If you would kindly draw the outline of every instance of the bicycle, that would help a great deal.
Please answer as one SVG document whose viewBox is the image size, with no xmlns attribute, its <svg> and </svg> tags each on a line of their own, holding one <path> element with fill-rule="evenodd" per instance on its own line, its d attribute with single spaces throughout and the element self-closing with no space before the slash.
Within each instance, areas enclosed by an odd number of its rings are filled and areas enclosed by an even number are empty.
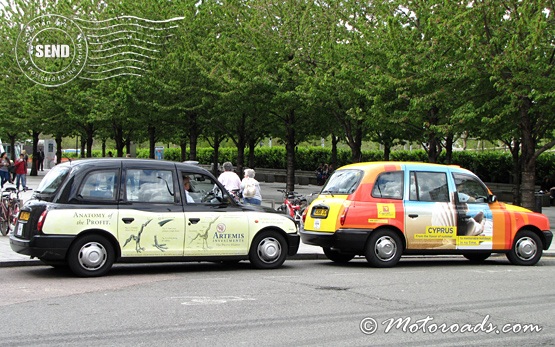
<svg viewBox="0 0 555 347">
<path fill-rule="evenodd" d="M 289 192 L 285 190 L 279 189 L 276 191 L 282 192 L 284 196 L 283 204 L 278 207 L 277 210 L 286 214 L 292 217 L 296 223 L 300 222 L 302 218 L 302 214 L 308 205 L 307 198 L 303 195 L 299 194 L 295 192 Z"/>
<path fill-rule="evenodd" d="M 3 236 L 7 236 L 12 228 L 13 229 L 16 223 L 17 219 L 21 206 L 21 201 L 19 198 L 19 191 L 16 187 L 12 186 L 8 186 L 1 189 L 0 214 L 0 232 Z"/>
</svg>

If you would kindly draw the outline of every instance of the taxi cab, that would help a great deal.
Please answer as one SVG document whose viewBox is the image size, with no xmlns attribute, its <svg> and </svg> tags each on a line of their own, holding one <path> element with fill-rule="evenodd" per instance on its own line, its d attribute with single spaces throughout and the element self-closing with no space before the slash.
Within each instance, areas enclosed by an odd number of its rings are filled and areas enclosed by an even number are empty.
<svg viewBox="0 0 555 347">
<path fill-rule="evenodd" d="M 45 176 L 31 198 L 21 209 L 10 243 L 15 252 L 37 258 L 54 267 L 67 266 L 78 276 L 88 277 L 105 275 L 115 262 L 210 261 L 235 261 L 249 260 L 255 268 L 269 269 L 280 267 L 288 256 L 296 255 L 300 240 L 295 222 L 287 216 L 262 207 L 243 206 L 234 202 L 225 189 L 211 173 L 197 166 L 167 161 L 123 158 L 77 160 L 57 165 Z"/>
<path fill-rule="evenodd" d="M 543 251 L 549 248 L 553 237 L 547 216 L 520 207 L 499 202 L 489 189 L 475 174 L 458 166 L 407 162 L 369 162 L 344 166 L 335 171 L 326 183 L 319 195 L 304 212 L 300 233 L 304 243 L 323 247 L 324 254 L 331 260 L 342 263 L 350 261 L 357 255 L 363 255 L 373 267 L 393 267 L 403 254 L 459 254 L 474 262 L 484 261 L 493 253 L 505 253 L 511 263 L 519 265 L 534 265 L 540 260 Z"/>
</svg>

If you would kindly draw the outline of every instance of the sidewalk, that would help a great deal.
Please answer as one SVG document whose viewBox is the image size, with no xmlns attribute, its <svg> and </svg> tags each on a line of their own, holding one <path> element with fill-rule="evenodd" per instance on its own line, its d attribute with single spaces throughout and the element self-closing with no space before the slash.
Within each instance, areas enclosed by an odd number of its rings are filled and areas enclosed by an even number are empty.
<svg viewBox="0 0 555 347">
<path fill-rule="evenodd" d="M 9 236 L 0 236 L 0 267 L 11 266 L 36 265 L 43 265 L 38 259 L 30 259 L 30 257 L 16 253 L 12 250 L 9 244 Z M 270 183 L 260 182 L 261 188 L 263 195 L 263 205 L 274 208 L 280 205 L 283 199 L 282 193 L 276 191 L 279 189 L 285 189 L 285 183 Z M 301 243 L 297 255 L 287 259 L 327 259 L 323 253 L 322 248 Z M 37 176 L 27 176 L 27 186 L 35 190 L 48 170 L 45 170 Z M 296 192 L 305 195 L 320 191 L 321 187 L 313 185 L 297 185 Z M 551 229 L 555 231 L 555 206 L 543 207 L 542 211 L 550 220 Z M 549 250 L 544 251 L 544 256 L 555 257 L 555 242 L 553 242 Z M 21 198 L 25 201 L 31 197 L 33 191 L 28 191 L 21 194 Z"/>
</svg>

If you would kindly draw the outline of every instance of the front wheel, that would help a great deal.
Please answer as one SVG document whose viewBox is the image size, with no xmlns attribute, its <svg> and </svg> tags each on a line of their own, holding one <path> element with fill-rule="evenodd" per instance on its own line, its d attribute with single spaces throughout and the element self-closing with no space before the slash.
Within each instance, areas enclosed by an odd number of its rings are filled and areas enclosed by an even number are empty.
<svg viewBox="0 0 555 347">
<path fill-rule="evenodd" d="M 366 245 L 365 256 L 368 262 L 373 266 L 383 268 L 396 266 L 402 254 L 403 246 L 400 237 L 394 232 L 388 229 L 383 229 L 371 233 Z"/>
<path fill-rule="evenodd" d="M 249 260 L 256 268 L 263 269 L 272 269 L 280 267 L 284 263 L 287 253 L 287 244 L 283 236 L 274 231 L 267 231 L 261 233 L 254 238 L 249 254 Z"/>
<path fill-rule="evenodd" d="M 518 233 L 515 238 L 511 250 L 506 255 L 510 262 L 515 265 L 523 265 L 527 266 L 534 265 L 539 261 L 543 253 L 541 240 L 536 234 L 529 230 L 525 230 Z"/>
<path fill-rule="evenodd" d="M 328 247 L 324 247 L 323 250 L 326 257 L 334 262 L 339 263 L 346 263 L 353 259 L 355 255 L 356 254 L 350 253 L 342 253 L 338 251 L 332 249 Z"/>
<path fill-rule="evenodd" d="M 104 237 L 100 235 L 87 235 L 76 240 L 74 244 L 69 249 L 67 258 L 67 262 L 72 272 L 78 276 L 85 277 L 92 277 L 101 276 L 107 273 L 112 266 L 115 260 L 115 253 L 112 244 Z"/>
</svg>

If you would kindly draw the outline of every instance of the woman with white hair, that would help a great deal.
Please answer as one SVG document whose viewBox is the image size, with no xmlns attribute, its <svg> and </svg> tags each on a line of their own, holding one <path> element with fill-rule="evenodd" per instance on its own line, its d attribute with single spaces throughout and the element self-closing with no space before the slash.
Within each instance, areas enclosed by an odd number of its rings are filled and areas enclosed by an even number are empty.
<svg viewBox="0 0 555 347">
<path fill-rule="evenodd" d="M 259 182 L 255 178 L 254 180 L 255 175 L 255 171 L 252 169 L 244 169 L 244 177 L 240 185 L 244 202 L 249 204 L 256 205 L 261 205 L 261 200 L 262 200 Z"/>
</svg>

